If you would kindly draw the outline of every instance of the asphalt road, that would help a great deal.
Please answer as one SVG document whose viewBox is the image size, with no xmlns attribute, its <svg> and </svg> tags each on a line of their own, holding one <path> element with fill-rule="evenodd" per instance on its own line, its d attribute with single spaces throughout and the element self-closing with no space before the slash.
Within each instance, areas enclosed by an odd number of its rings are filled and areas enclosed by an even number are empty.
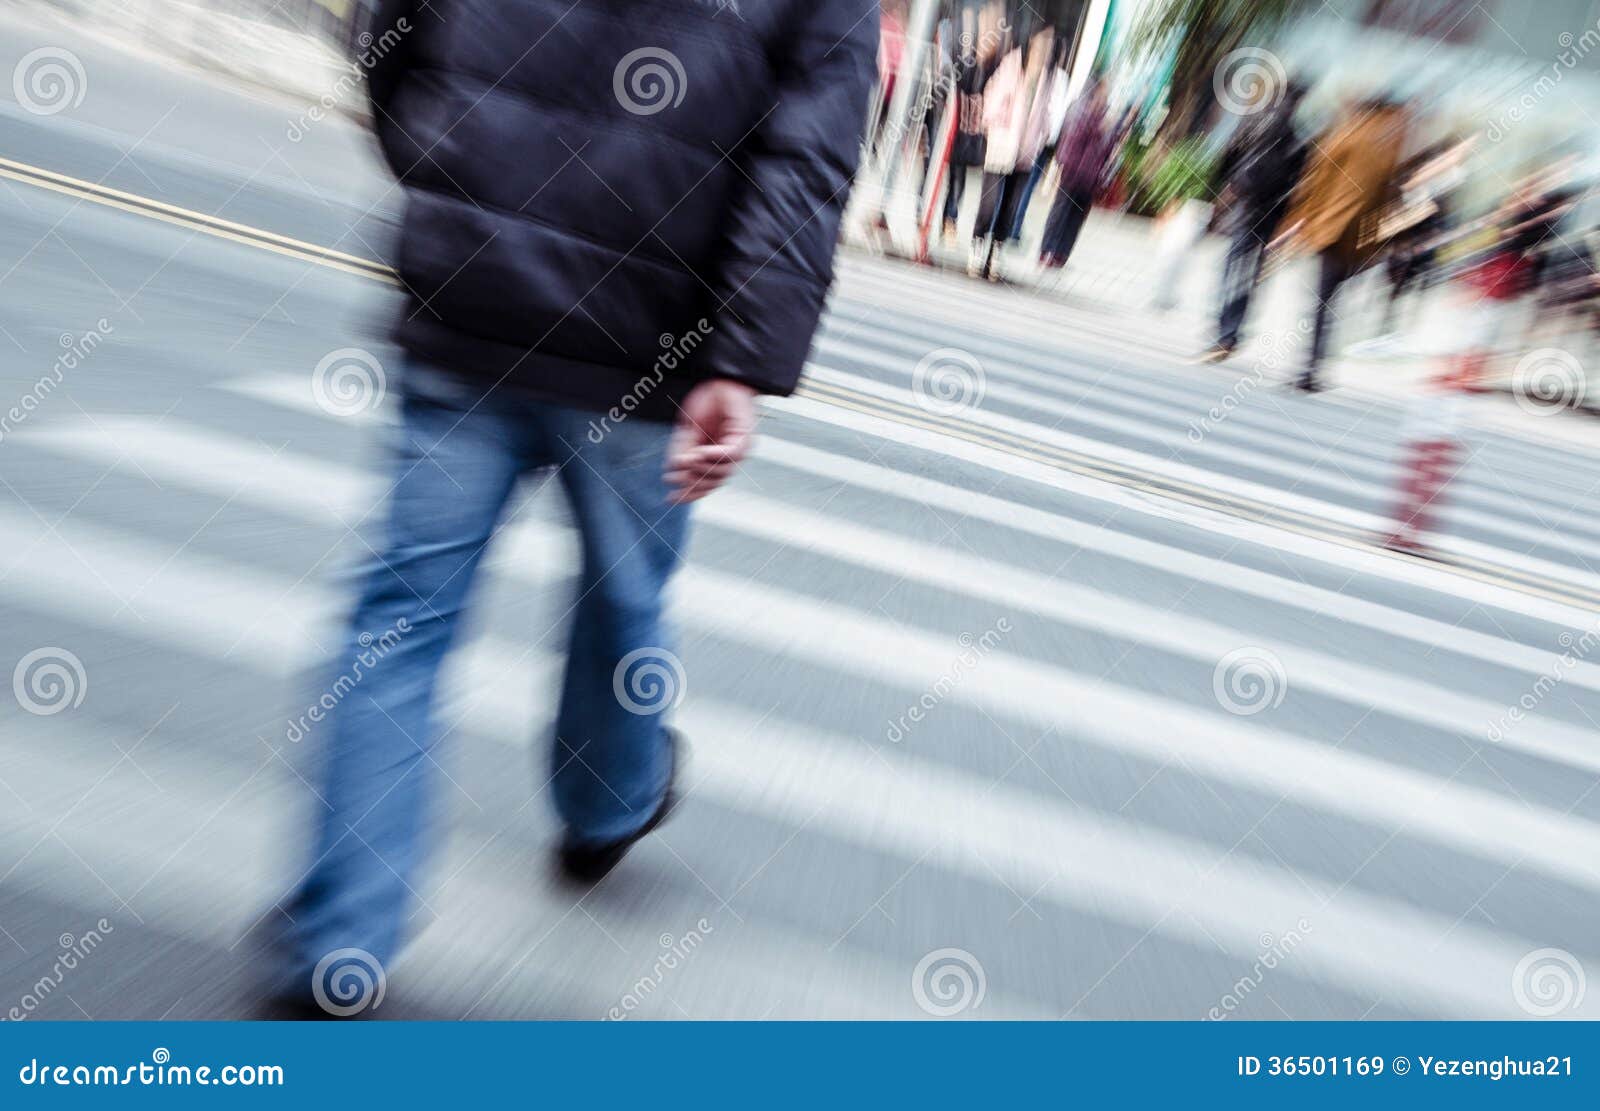
<svg viewBox="0 0 1600 1111">
<path fill-rule="evenodd" d="M 675 602 L 688 690 L 678 716 L 695 747 L 684 808 L 581 901 L 551 882 L 546 860 L 555 830 L 539 782 L 574 549 L 556 492 L 531 485 L 481 589 L 474 633 L 452 671 L 436 859 L 379 1016 L 502 1018 L 721 1017 L 1203 1018 L 1592 1017 L 1600 862 L 1598 458 L 1499 433 L 1475 433 L 1442 521 L 1439 564 L 1388 555 L 1366 542 L 1391 505 L 1406 414 L 1388 402 L 1240 387 L 1240 370 L 1194 370 L 1158 324 L 848 255 L 803 395 L 769 405 L 761 449 L 732 488 L 704 504 Z M 33 400 L 0 430 L 0 664 L 15 669 L 0 733 L 0 1016 L 179 1019 L 244 1015 L 253 1001 L 251 933 L 296 877 L 315 797 L 285 726 L 320 690 L 324 657 L 377 496 L 386 400 L 341 415 L 318 403 L 312 379 L 331 353 L 359 347 L 390 373 L 399 361 L 382 336 L 395 293 L 380 282 L 197 229 L 182 216 L 0 177 L 0 398 Z M 331 120 L 288 142 L 298 106 L 258 99 L 65 35 L 0 35 L 0 76 L 38 45 L 71 49 L 87 77 L 81 104 L 47 117 L 0 98 L 0 158 L 367 258 L 383 258 L 397 198 L 357 129 Z"/>
</svg>

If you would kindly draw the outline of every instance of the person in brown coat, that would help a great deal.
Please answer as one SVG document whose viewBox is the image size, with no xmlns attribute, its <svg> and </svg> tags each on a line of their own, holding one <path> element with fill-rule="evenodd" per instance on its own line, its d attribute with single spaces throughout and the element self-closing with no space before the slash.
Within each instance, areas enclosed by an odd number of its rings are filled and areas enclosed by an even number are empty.
<svg viewBox="0 0 1600 1111">
<path fill-rule="evenodd" d="M 1320 389 L 1318 374 L 1324 356 L 1331 305 L 1341 285 L 1374 257 L 1379 246 L 1376 233 L 1379 214 L 1390 198 L 1405 136 L 1408 115 L 1402 105 L 1386 100 L 1369 100 L 1351 107 L 1313 145 L 1307 168 L 1295 192 L 1280 243 L 1286 255 L 1316 253 L 1320 263 L 1314 331 L 1307 367 L 1295 384 L 1308 392 Z"/>
</svg>

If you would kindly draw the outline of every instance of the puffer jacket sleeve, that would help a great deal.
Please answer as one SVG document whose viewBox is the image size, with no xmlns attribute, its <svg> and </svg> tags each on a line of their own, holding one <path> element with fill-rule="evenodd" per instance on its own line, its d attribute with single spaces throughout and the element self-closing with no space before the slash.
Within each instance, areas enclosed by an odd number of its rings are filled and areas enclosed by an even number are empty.
<svg viewBox="0 0 1600 1111">
<path fill-rule="evenodd" d="M 879 5 L 873 0 L 798 0 L 792 33 L 783 37 L 774 60 L 779 86 L 776 102 L 732 155 L 743 172 L 727 215 L 727 230 L 709 282 L 719 307 L 704 352 L 704 374 L 742 381 L 764 392 L 786 395 L 797 386 L 831 281 L 839 228 L 857 162 L 869 96 L 876 74 Z"/>
<path fill-rule="evenodd" d="M 392 152 L 394 133 L 398 126 L 390 110 L 394 95 L 410 65 L 413 51 L 412 38 L 418 23 L 417 0 L 379 0 L 372 13 L 367 29 L 367 46 L 357 60 L 366 70 L 368 97 L 374 117 L 374 130 L 394 173 L 402 179 L 411 167 L 396 165 Z"/>
</svg>

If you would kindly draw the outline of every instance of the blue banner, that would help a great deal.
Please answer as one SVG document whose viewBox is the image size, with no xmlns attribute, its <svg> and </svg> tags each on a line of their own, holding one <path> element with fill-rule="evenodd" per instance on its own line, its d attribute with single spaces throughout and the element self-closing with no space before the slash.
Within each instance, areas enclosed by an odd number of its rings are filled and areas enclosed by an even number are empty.
<svg viewBox="0 0 1600 1111">
<path fill-rule="evenodd" d="M 1158 1100 L 1235 1107 L 1527 1106 L 1534 1100 L 1593 1100 L 1600 1090 L 1593 1061 L 1594 1029 L 1583 1023 L 1452 1023 L 681 1024 L 347 1023 L 18 1024 L 0 1032 L 0 1105 L 10 1108 L 92 1104 L 168 1106 L 191 1099 L 316 1107 L 393 1101 L 400 1105 L 499 1096 L 535 1105 L 635 1102 L 703 1107 L 904 1107 L 920 1102 L 949 1107 L 1001 1107 L 1020 1099 L 1062 1106 L 1096 1096 L 1148 1106 Z"/>
</svg>

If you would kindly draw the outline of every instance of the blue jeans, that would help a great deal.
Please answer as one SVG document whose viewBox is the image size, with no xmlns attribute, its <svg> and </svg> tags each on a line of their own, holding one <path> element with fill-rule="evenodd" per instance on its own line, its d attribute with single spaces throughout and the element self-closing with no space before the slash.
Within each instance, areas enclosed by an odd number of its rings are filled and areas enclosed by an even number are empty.
<svg viewBox="0 0 1600 1111">
<path fill-rule="evenodd" d="M 360 949 L 386 965 L 396 952 L 424 851 L 427 810 L 440 771 L 433 761 L 439 736 L 433 713 L 439 669 L 456 636 L 479 564 L 520 475 L 555 465 L 581 535 L 582 565 L 550 773 L 553 802 L 573 841 L 600 844 L 637 833 L 657 809 L 669 784 L 672 757 L 660 710 L 613 688 L 618 664 L 632 653 L 671 659 L 662 622 L 662 594 L 686 540 L 687 508 L 669 504 L 663 474 L 670 425 L 634 419 L 608 424 L 599 414 L 494 395 L 483 401 L 413 388 L 432 371 L 414 370 L 395 444 L 385 538 L 363 569 L 361 594 L 334 674 L 360 677 L 356 683 L 334 681 L 332 709 L 306 733 L 327 759 L 319 788 L 323 801 L 310 868 L 291 904 L 285 990 L 303 992 L 317 963 L 334 950 Z"/>
</svg>

